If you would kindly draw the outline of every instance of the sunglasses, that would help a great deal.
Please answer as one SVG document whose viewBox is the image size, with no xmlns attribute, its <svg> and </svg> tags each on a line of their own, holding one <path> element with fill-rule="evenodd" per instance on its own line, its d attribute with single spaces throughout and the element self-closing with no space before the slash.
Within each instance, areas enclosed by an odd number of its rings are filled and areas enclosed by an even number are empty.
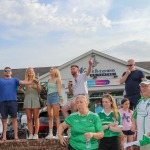
<svg viewBox="0 0 150 150">
<path fill-rule="evenodd" d="M 131 65 L 127 65 L 125 66 L 130 67 L 134 65 L 132 64 Z"/>
<path fill-rule="evenodd" d="M 4 72 L 8 72 L 7 73 L 11 72 L 11 70 L 4 70 Z"/>
</svg>

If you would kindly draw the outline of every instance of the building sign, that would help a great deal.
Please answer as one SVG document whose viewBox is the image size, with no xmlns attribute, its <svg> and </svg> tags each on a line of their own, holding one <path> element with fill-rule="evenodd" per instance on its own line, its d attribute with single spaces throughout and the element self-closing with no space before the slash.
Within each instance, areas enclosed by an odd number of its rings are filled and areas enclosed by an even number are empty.
<svg viewBox="0 0 150 150">
<path fill-rule="evenodd" d="M 102 70 L 98 69 L 98 66 L 97 65 L 101 63 L 96 59 L 96 55 L 92 53 L 91 58 L 93 61 L 92 69 L 93 68 L 91 75 L 90 73 L 90 77 L 106 76 L 116 76 L 116 72 L 115 69 L 108 69 Z M 87 70 L 87 68 L 81 67 L 79 70 L 80 73 L 85 73 Z"/>
<path fill-rule="evenodd" d="M 116 73 L 105 73 L 93 74 L 94 73 L 90 74 L 90 78 L 91 77 L 104 76 L 116 76 Z"/>
<path fill-rule="evenodd" d="M 103 70 L 93 69 L 91 75 L 90 73 L 90 77 L 94 77 L 103 76 L 116 76 L 117 75 L 115 69 L 109 69 Z M 80 74 L 81 73 L 85 73 L 87 69 L 82 67 L 79 69 Z"/>
<path fill-rule="evenodd" d="M 88 80 L 87 83 L 88 86 L 102 86 L 107 85 L 111 82 L 108 80 Z"/>
</svg>

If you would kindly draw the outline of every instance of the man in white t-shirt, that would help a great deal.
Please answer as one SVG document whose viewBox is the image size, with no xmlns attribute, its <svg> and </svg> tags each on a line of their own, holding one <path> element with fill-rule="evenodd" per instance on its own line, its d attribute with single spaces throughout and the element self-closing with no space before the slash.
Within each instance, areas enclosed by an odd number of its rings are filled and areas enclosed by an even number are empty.
<svg viewBox="0 0 150 150">
<path fill-rule="evenodd" d="M 138 103 L 135 110 L 134 109 L 133 116 L 133 122 L 131 130 L 134 131 L 137 129 L 137 140 L 142 140 L 142 138 L 144 134 L 150 138 L 150 80 L 145 80 L 140 83 L 141 95 L 142 95 L 141 98 Z M 150 144 L 140 147 L 140 150 L 150 150 Z"/>
<path fill-rule="evenodd" d="M 62 112 L 64 117 L 66 118 L 68 115 L 68 111 L 71 110 L 71 112 L 76 112 L 77 109 L 75 104 L 75 100 L 76 96 L 80 94 L 84 94 L 84 95 L 88 96 L 88 90 L 87 83 L 87 79 L 90 74 L 92 70 L 92 66 L 93 62 L 90 58 L 89 63 L 89 64 L 87 72 L 85 73 L 80 74 L 79 71 L 79 67 L 76 65 L 72 65 L 71 68 L 71 73 L 73 77 L 72 81 L 70 83 L 69 81 L 68 88 L 70 93 L 73 94 L 73 98 L 70 99 L 62 108 Z"/>
</svg>

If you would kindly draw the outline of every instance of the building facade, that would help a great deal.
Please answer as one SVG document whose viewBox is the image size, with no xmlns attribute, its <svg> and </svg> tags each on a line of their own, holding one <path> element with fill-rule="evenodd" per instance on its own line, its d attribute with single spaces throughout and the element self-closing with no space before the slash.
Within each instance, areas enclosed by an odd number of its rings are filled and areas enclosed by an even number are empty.
<svg viewBox="0 0 150 150">
<path fill-rule="evenodd" d="M 104 93 L 108 93 L 112 94 L 115 98 L 118 105 L 120 104 L 120 100 L 123 96 L 124 92 L 124 86 L 119 83 L 120 77 L 121 79 L 123 72 L 127 71 L 126 62 L 97 51 L 96 50 L 92 50 L 88 52 L 64 64 L 58 67 L 60 71 L 62 79 L 62 90 L 63 96 L 65 101 L 67 101 L 70 97 L 68 89 L 68 83 L 72 78 L 72 76 L 70 70 L 70 66 L 74 64 L 78 65 L 80 69 L 80 73 L 85 72 L 87 71 L 88 67 L 88 61 L 91 59 L 89 58 L 93 59 L 93 69 L 87 82 L 88 86 L 90 100 L 91 102 L 91 106 L 95 107 L 99 102 L 99 101 Z M 40 81 L 43 82 L 47 82 L 49 78 L 49 73 L 47 73 L 39 77 Z M 135 68 L 142 70 L 145 74 L 146 76 L 150 76 L 150 71 L 139 67 L 138 66 Z"/>
</svg>

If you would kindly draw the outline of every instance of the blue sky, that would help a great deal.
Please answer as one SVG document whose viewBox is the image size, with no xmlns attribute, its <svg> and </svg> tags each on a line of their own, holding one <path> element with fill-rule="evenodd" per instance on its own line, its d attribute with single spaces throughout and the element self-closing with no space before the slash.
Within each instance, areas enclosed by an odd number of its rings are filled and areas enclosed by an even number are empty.
<svg viewBox="0 0 150 150">
<path fill-rule="evenodd" d="M 150 0 L 81 0 L 9 0 L 0 0 L 0 69 L 2 69 L 6 66 L 10 66 L 13 68 L 44 67 L 57 65 L 61 65 L 74 58 L 92 49 L 96 50 L 121 59 L 126 61 L 131 58 L 135 59 L 135 61 L 149 61 L 150 45 Z"/>
</svg>

